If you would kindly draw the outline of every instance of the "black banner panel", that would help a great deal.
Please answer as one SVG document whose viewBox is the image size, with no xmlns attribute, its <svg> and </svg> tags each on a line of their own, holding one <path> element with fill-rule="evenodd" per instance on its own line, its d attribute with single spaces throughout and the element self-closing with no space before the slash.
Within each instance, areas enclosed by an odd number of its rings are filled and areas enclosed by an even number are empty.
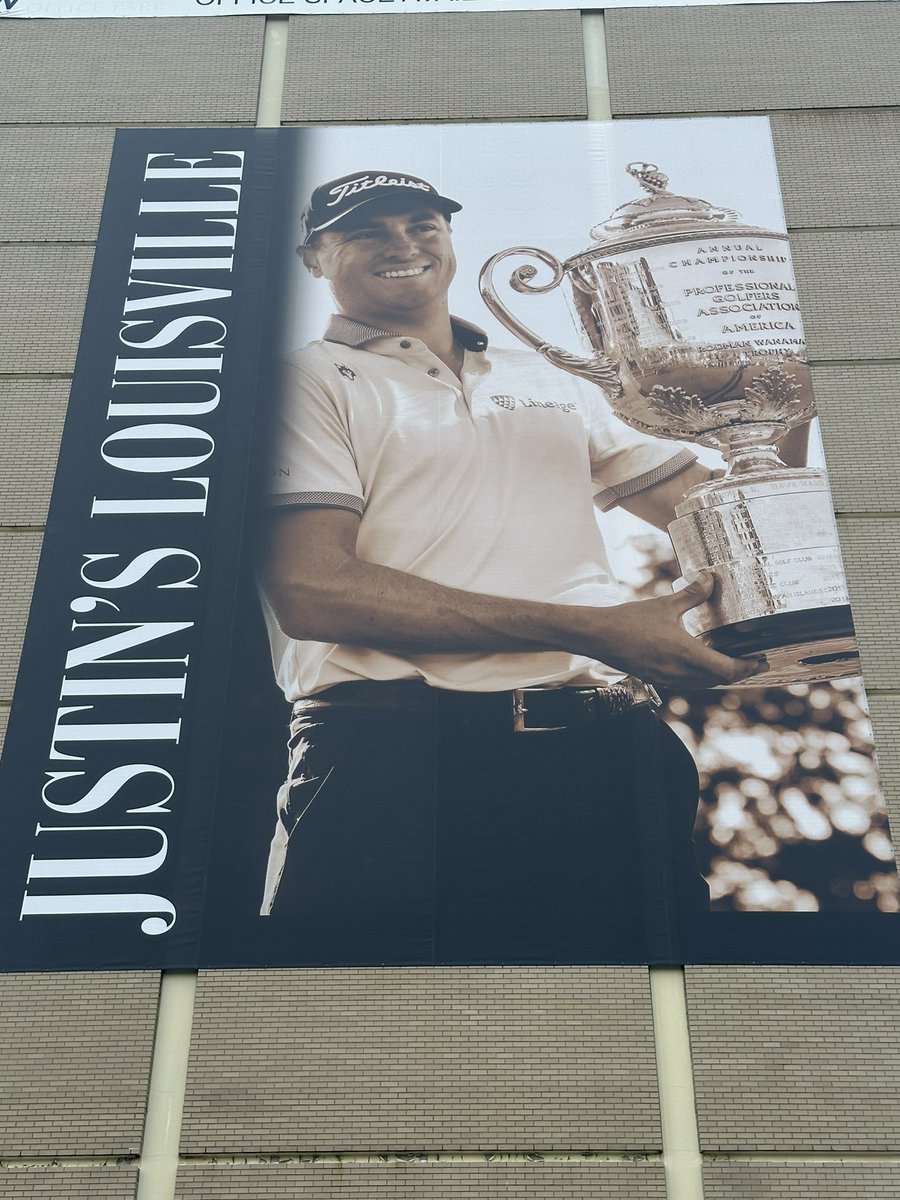
<svg viewBox="0 0 900 1200">
<path fill-rule="evenodd" d="M 4 816 L 0 968 L 8 971 L 305 965 L 610 963 L 898 963 L 900 888 L 869 727 L 767 121 L 738 119 L 266 130 L 128 130 L 117 135 L 60 459 L 0 775 Z"/>
</svg>

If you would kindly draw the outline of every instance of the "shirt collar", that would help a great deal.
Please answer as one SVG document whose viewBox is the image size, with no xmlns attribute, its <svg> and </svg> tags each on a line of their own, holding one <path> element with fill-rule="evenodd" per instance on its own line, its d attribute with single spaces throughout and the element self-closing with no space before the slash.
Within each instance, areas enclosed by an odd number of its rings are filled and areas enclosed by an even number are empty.
<svg viewBox="0 0 900 1200">
<path fill-rule="evenodd" d="M 364 348 L 365 344 L 378 339 L 400 337 L 398 333 L 374 327 L 357 321 L 340 314 L 333 314 L 324 335 L 326 341 L 337 342 L 355 348 Z M 459 318 L 451 317 L 451 325 L 455 339 L 467 350 L 484 351 L 488 343 L 487 335 L 478 327 Z"/>
</svg>

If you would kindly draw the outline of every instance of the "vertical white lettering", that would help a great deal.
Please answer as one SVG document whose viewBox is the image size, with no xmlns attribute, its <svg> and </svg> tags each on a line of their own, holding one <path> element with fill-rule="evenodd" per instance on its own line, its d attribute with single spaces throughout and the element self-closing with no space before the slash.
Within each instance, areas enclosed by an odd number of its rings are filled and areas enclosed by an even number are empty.
<svg viewBox="0 0 900 1200">
<path fill-rule="evenodd" d="M 175 790 L 175 780 L 168 771 L 153 764 L 138 763 L 119 766 L 103 774 L 85 794 L 68 803 L 57 803 L 50 800 L 47 793 L 51 785 L 67 779 L 84 779 L 85 772 L 78 771 L 46 772 L 48 778 L 42 789 L 42 798 L 45 805 L 53 811 L 68 814 L 77 814 L 95 811 L 110 802 L 128 783 L 142 775 L 162 776 L 168 783 L 168 793 L 161 799 L 147 806 L 127 809 L 129 813 L 160 812 L 169 813 L 170 809 L 163 807 L 171 800 Z"/>
<path fill-rule="evenodd" d="M 126 741 L 163 741 L 180 742 L 181 720 L 161 723 L 118 723 L 76 724 L 65 721 L 72 714 L 93 711 L 93 705 L 61 707 L 57 709 L 50 746 L 49 758 L 56 760 L 84 761 L 83 755 L 65 753 L 59 747 L 59 743 Z"/>
<path fill-rule="evenodd" d="M 124 832 L 129 834 L 144 831 L 157 834 L 161 842 L 161 848 L 153 854 L 134 857 L 116 858 L 86 858 L 38 859 L 32 856 L 27 876 L 28 884 L 35 879 L 85 878 L 104 878 L 150 874 L 161 868 L 167 855 L 168 841 L 166 834 L 160 828 L 140 825 L 133 826 L 71 827 L 46 827 L 38 824 L 35 833 L 36 838 L 45 833 L 57 834 L 106 833 Z"/>
<path fill-rule="evenodd" d="M 201 496 L 190 499 L 150 498 L 146 499 L 102 499 L 95 497 L 92 503 L 91 516 L 106 515 L 179 515 L 192 514 L 206 516 L 209 493 L 210 477 L 176 477 L 173 482 L 195 484 L 200 488 Z"/>
<path fill-rule="evenodd" d="M 103 442 L 100 449 L 101 456 L 107 464 L 117 469 L 145 473 L 169 473 L 193 468 L 205 462 L 215 450 L 215 441 L 206 431 L 197 427 L 163 423 L 155 423 L 123 428 L 109 435 Z M 177 457 L 161 456 L 157 457 L 112 455 L 107 452 L 110 446 L 122 442 L 145 442 L 156 441 L 171 442 L 184 440 L 205 442 L 207 447 L 204 453 Z"/>
<path fill-rule="evenodd" d="M 245 151 L 235 150 L 233 151 L 216 151 L 208 158 L 176 158 L 173 152 L 148 154 L 144 176 L 144 180 L 163 179 L 241 179 L 245 160 Z M 226 165 L 208 166 L 220 157 L 237 160 L 237 165 Z M 166 159 L 171 160 L 168 165 L 150 165 Z"/>
<path fill-rule="evenodd" d="M 164 914 L 147 916 L 141 924 L 141 929 L 144 934 L 151 936 L 159 935 L 171 929 L 176 920 L 176 910 L 169 901 L 157 895 L 137 894 L 126 894 L 34 896 L 25 892 L 19 920 L 29 916 L 95 915 L 123 915 L 135 913 Z"/>
</svg>

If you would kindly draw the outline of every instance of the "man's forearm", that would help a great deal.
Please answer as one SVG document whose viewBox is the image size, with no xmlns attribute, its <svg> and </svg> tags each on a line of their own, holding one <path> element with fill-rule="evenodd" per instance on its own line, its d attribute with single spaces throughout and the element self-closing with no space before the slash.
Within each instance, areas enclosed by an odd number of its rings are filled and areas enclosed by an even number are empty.
<svg viewBox="0 0 900 1200">
<path fill-rule="evenodd" d="M 513 599 L 455 589 L 395 569 L 349 557 L 332 568 L 268 590 L 283 631 L 295 639 L 347 643 L 404 653 L 491 653 L 507 651 L 561 649 L 572 651 L 572 644 L 588 635 L 578 627 L 597 612 L 589 608 Z"/>
<path fill-rule="evenodd" d="M 410 656 L 445 653 L 480 654 L 531 651 L 559 651 L 593 660 L 666 686 L 697 688 L 735 682 L 760 670 L 764 663 L 731 659 L 710 649 L 688 635 L 681 624 L 681 614 L 710 596 L 713 584 L 711 576 L 672 596 L 605 607 L 574 606 L 507 598 L 459 590 L 345 554 L 327 555 L 295 572 L 276 571 L 267 577 L 267 593 L 284 632 L 294 639 L 354 644 Z"/>
</svg>

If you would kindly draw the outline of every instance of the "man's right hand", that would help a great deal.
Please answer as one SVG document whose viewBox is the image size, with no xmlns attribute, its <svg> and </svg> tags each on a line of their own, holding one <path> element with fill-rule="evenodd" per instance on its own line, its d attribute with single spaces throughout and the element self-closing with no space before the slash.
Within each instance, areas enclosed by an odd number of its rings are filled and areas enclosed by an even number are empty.
<svg viewBox="0 0 900 1200">
<path fill-rule="evenodd" d="M 590 653 L 602 661 L 652 683 L 671 689 L 694 689 L 733 684 L 767 669 L 766 660 L 760 657 L 736 659 L 713 650 L 687 633 L 680 620 L 684 613 L 709 599 L 714 589 L 714 578 L 710 572 L 704 572 L 683 589 L 670 596 L 626 603 L 613 607 L 596 610 L 597 640 Z"/>
</svg>

